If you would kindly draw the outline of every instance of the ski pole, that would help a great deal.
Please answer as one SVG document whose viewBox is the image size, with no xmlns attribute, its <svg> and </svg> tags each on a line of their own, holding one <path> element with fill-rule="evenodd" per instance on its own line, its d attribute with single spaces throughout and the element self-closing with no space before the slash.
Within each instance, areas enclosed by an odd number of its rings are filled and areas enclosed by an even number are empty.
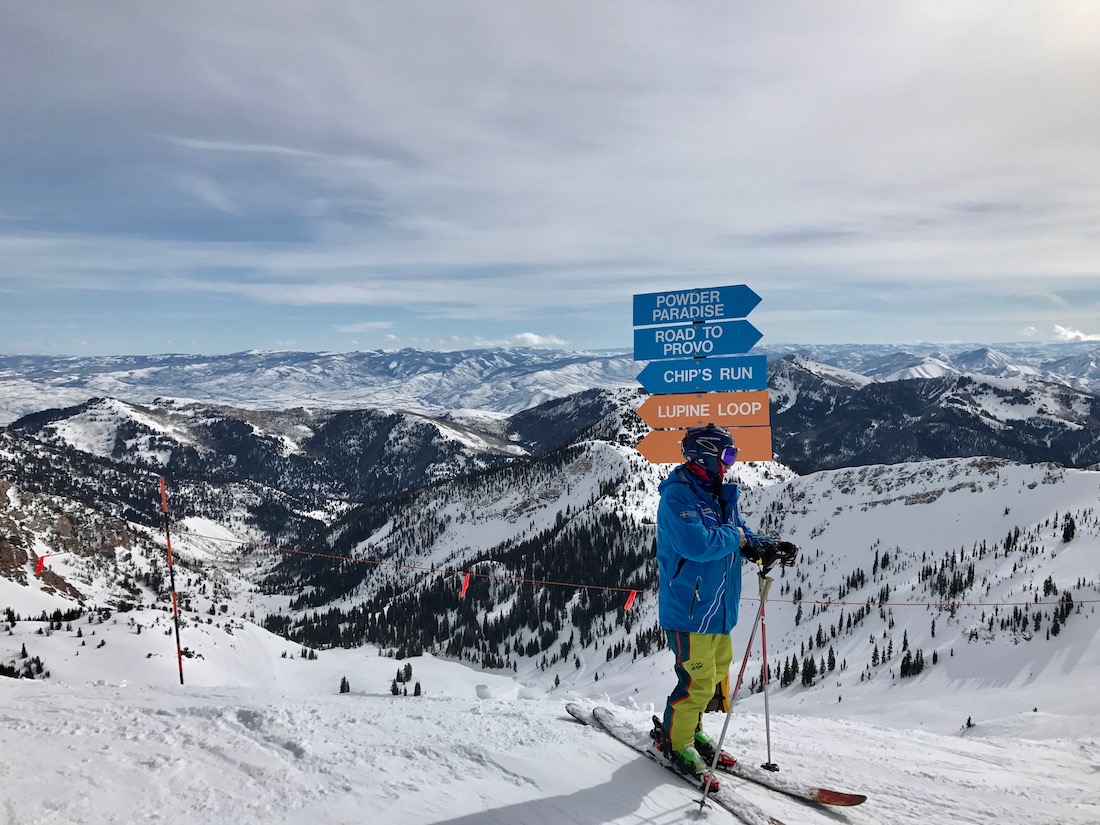
<svg viewBox="0 0 1100 825">
<path fill-rule="evenodd" d="M 767 585 L 761 582 L 760 626 L 762 650 L 762 679 L 764 698 L 767 751 L 767 760 L 761 767 L 770 771 L 779 771 L 778 767 L 772 760 L 770 726 L 769 693 L 768 691 L 769 679 L 767 653 L 765 603 L 766 599 L 766 591 L 769 587 L 772 580 L 768 579 Z"/>
<path fill-rule="evenodd" d="M 184 685 L 184 677 L 182 657 L 182 649 L 180 643 L 179 616 L 179 609 L 174 574 L 174 570 L 170 531 L 170 525 L 165 478 L 160 476 L 160 488 L 164 517 L 164 525 L 166 540 L 168 565 L 170 576 L 170 582 L 178 661 L 180 684 Z"/>
<path fill-rule="evenodd" d="M 771 568 L 765 568 L 758 574 L 760 583 L 760 605 L 751 632 L 736 682 L 728 697 L 726 717 L 710 767 L 710 775 L 713 776 L 716 770 L 732 714 L 732 710 L 741 686 L 756 632 L 763 620 L 764 614 L 764 607 L 773 579 L 767 575 Z M 710 785 L 709 781 L 704 783 L 702 799 L 700 801 L 700 811 L 705 805 Z"/>
</svg>

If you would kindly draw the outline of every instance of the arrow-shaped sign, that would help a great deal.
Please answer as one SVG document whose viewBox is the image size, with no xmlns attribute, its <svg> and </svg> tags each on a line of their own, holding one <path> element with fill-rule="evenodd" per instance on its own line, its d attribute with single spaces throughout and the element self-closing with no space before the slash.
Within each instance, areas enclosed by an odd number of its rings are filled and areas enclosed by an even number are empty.
<svg viewBox="0 0 1100 825">
<path fill-rule="evenodd" d="M 738 426 L 747 427 L 765 425 L 769 423 L 768 391 L 655 395 L 648 397 L 636 411 L 646 424 L 654 428 L 670 428 L 700 426 L 710 422 L 722 426 Z"/>
<path fill-rule="evenodd" d="M 700 321 L 714 321 L 729 320 L 746 317 L 760 302 L 761 298 L 746 284 L 642 294 L 633 295 L 633 326 L 643 326 Z"/>
<path fill-rule="evenodd" d="M 646 435 L 635 447 L 650 463 L 679 463 L 684 460 L 680 445 L 686 430 L 655 430 Z M 748 427 L 729 430 L 734 437 L 738 452 L 737 462 L 750 461 L 772 461 L 771 427 Z"/>
<path fill-rule="evenodd" d="M 767 388 L 766 357 L 761 355 L 739 357 L 696 359 L 650 362 L 636 378 L 649 393 L 715 392 L 719 391 L 760 390 Z"/>
<path fill-rule="evenodd" d="M 634 359 L 648 361 L 680 358 L 743 354 L 761 339 L 762 335 L 749 321 L 739 320 L 735 321 L 634 329 Z"/>
</svg>

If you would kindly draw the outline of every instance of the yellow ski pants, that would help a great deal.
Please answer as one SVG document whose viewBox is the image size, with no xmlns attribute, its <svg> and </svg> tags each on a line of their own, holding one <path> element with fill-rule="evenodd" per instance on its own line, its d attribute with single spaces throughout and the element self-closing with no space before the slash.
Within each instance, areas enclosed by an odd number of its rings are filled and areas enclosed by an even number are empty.
<svg viewBox="0 0 1100 825">
<path fill-rule="evenodd" d="M 666 634 L 671 650 L 675 656 L 675 672 L 678 680 L 675 688 L 668 698 L 663 720 L 663 724 L 673 750 L 680 750 L 693 743 L 695 730 L 702 728 L 702 714 L 713 697 L 716 685 L 727 676 L 733 655 L 731 636 L 724 634 L 704 634 L 667 630 Z"/>
</svg>

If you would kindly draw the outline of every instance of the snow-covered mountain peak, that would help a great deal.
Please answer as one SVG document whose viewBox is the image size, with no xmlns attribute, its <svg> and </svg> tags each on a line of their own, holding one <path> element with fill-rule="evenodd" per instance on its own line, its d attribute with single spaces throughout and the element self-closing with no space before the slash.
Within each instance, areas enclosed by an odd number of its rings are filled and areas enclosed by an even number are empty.
<svg viewBox="0 0 1100 825">
<path fill-rule="evenodd" d="M 835 367 L 829 366 L 797 354 L 792 354 L 769 364 L 768 385 L 772 414 L 776 415 L 792 408 L 802 399 L 821 400 L 832 392 L 854 390 L 874 383 L 872 379 Z"/>
<path fill-rule="evenodd" d="M 953 365 L 962 371 L 987 375 L 1018 376 L 1037 376 L 1042 372 L 1039 368 L 1025 364 L 1021 364 L 1010 356 L 993 348 L 984 347 L 956 355 L 953 359 Z"/>
<path fill-rule="evenodd" d="M 769 387 L 772 383 L 772 379 L 780 380 L 784 377 L 790 375 L 793 370 L 798 370 L 816 376 L 825 382 L 836 386 L 857 388 L 873 383 L 873 379 L 855 372 L 820 362 L 799 354 L 792 354 L 781 359 L 774 365 L 769 376 Z"/>
<path fill-rule="evenodd" d="M 922 357 L 919 362 L 885 376 L 880 380 L 893 381 L 904 380 L 916 378 L 933 378 L 956 374 L 960 371 L 940 359 L 929 357 Z"/>
</svg>

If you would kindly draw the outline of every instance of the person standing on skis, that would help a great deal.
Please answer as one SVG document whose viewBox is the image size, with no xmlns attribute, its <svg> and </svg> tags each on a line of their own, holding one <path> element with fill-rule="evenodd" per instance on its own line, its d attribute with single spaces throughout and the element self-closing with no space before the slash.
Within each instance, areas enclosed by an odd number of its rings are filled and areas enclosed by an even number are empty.
<svg viewBox="0 0 1100 825">
<path fill-rule="evenodd" d="M 797 546 L 758 535 L 749 529 L 738 508 L 739 490 L 736 484 L 724 482 L 724 476 L 736 459 L 737 451 L 732 434 L 722 427 L 711 424 L 688 429 L 680 445 L 685 460 L 659 486 L 656 550 L 659 573 L 659 621 L 675 658 L 676 685 L 667 701 L 661 727 L 653 732 L 658 748 L 679 772 L 707 781 L 706 772 L 714 757 L 717 743 L 702 730 L 702 715 L 719 682 L 728 674 L 733 655 L 730 633 L 737 622 L 742 579 L 741 563 L 744 558 L 768 569 L 778 562 L 786 566 L 796 562 Z"/>
</svg>

